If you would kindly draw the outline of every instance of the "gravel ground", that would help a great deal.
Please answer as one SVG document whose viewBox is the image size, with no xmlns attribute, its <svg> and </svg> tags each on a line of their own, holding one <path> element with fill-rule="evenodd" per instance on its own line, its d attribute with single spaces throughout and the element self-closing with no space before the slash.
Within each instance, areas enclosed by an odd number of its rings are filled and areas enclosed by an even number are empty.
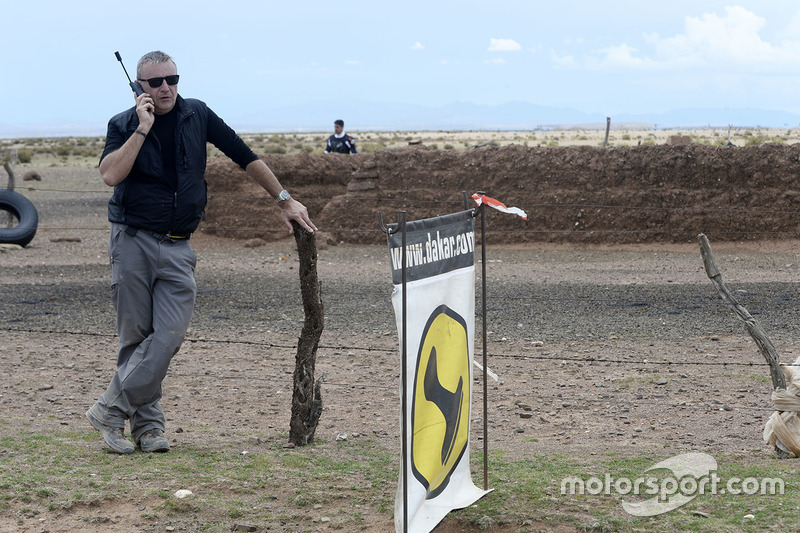
<svg viewBox="0 0 800 533">
<path fill-rule="evenodd" d="M 541 245 L 495 247 L 490 242 L 487 254 L 489 365 L 500 377 L 489 386 L 490 444 L 514 459 L 553 451 L 574 456 L 597 452 L 599 438 L 605 451 L 636 455 L 668 447 L 675 454 L 691 450 L 709 453 L 770 452 L 761 441 L 762 426 L 771 413 L 769 373 L 755 346 L 733 314 L 723 304 L 705 274 L 696 244 L 595 247 Z M 31 414 L 33 410 L 52 414 L 69 427 L 87 429 L 83 413 L 104 388 L 114 369 L 114 313 L 110 298 L 104 206 L 107 193 L 99 191 L 96 199 L 67 201 L 40 191 L 28 194 L 40 210 L 40 231 L 28 248 L 0 253 L 0 323 L 4 376 L 0 377 L 0 413 L 10 424 L 53 424 Z M 288 430 L 294 348 L 303 320 L 293 239 L 255 247 L 200 233 L 191 242 L 198 255 L 198 300 L 188 337 L 164 384 L 169 428 L 190 427 L 196 410 L 218 429 L 218 436 L 204 437 L 207 446 L 244 427 L 261 436 L 271 437 Z M 396 449 L 399 371 L 387 248 L 380 246 L 338 245 L 321 248 L 318 262 L 326 319 L 316 370 L 325 374 L 325 406 L 317 434 L 334 438 L 339 433 L 372 432 L 387 449 Z M 718 264 L 729 287 L 769 333 L 785 362 L 795 360 L 800 331 L 797 301 L 800 264 L 795 241 L 715 245 Z M 196 445 L 198 436 L 190 431 L 170 436 L 175 446 Z M 49 399 L 34 393 L 44 383 L 54 385 Z M 519 403 L 532 405 L 532 418 L 521 418 Z M 482 401 L 481 387 L 475 386 L 475 402 Z M 238 386 L 235 398 L 229 393 L 232 382 Z M 483 427 L 476 417 L 473 430 Z"/>
</svg>

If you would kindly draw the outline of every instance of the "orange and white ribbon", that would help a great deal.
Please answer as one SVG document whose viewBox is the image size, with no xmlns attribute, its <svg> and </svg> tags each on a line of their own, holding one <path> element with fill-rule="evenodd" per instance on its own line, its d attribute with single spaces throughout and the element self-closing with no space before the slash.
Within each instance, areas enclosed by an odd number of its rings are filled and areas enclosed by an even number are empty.
<svg viewBox="0 0 800 533">
<path fill-rule="evenodd" d="M 518 215 L 525 220 L 527 220 L 527 216 L 524 211 L 516 207 L 509 208 L 503 203 L 493 198 L 476 193 L 472 195 L 472 197 L 478 206 L 484 203 L 489 206 L 502 212 Z"/>
</svg>

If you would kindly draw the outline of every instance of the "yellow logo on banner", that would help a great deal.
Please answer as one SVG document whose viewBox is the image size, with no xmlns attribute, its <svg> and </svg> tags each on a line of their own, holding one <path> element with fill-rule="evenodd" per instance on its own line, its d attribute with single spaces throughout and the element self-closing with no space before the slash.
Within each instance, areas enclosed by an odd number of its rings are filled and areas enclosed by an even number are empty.
<svg viewBox="0 0 800 533">
<path fill-rule="evenodd" d="M 467 447 L 469 427 L 470 383 L 469 378 L 470 364 L 466 322 L 461 316 L 443 304 L 433 312 L 427 323 L 422 335 L 422 341 L 415 374 L 411 422 L 412 441 L 411 446 L 412 470 L 415 476 L 427 489 L 427 500 L 436 496 L 446 487 L 455 468 Z"/>
</svg>

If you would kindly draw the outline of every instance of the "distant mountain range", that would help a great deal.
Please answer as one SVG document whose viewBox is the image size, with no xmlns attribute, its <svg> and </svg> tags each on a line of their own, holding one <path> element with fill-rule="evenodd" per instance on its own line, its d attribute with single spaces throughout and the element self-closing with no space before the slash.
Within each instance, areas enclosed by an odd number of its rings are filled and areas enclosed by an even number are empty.
<svg viewBox="0 0 800 533">
<path fill-rule="evenodd" d="M 333 121 L 338 118 L 345 119 L 347 131 L 484 130 L 523 130 L 577 128 L 584 129 L 605 129 L 607 116 L 600 113 L 590 113 L 568 108 L 551 107 L 522 102 L 513 102 L 497 105 L 487 105 L 459 102 L 438 107 L 382 102 L 347 103 L 330 101 L 266 109 L 245 115 L 222 117 L 237 131 L 245 133 L 300 132 L 331 132 Z M 722 128 L 730 126 L 745 128 L 765 127 L 770 128 L 800 127 L 800 115 L 788 112 L 764 109 L 706 109 L 678 109 L 662 113 L 638 114 L 623 114 L 610 117 L 612 129 L 664 129 L 713 127 Z M 62 123 L 21 125 L 0 123 L 0 138 L 76 136 L 101 136 L 105 134 L 106 120 L 96 123 Z"/>
<path fill-rule="evenodd" d="M 600 113 L 588 113 L 573 109 L 543 106 L 521 102 L 513 102 L 497 105 L 482 105 L 470 103 L 454 103 L 439 107 L 430 107 L 380 102 L 372 102 L 355 105 L 338 102 L 319 102 L 314 104 L 283 107 L 226 119 L 239 130 L 249 132 L 327 131 L 332 129 L 332 122 L 339 117 L 346 121 L 346 130 L 361 131 L 467 130 L 519 130 L 568 128 L 605 129 L 607 117 Z M 758 109 L 679 109 L 663 113 L 641 114 L 627 114 L 610 117 L 612 128 L 680 128 L 722 127 L 766 127 L 773 128 L 800 127 L 800 115 L 781 111 Z"/>
</svg>

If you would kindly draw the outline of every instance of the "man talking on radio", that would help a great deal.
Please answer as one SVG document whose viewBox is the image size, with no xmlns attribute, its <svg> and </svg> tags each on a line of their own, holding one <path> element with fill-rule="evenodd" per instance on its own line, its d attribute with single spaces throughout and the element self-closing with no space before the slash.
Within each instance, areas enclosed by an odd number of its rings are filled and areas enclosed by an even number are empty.
<svg viewBox="0 0 800 533">
<path fill-rule="evenodd" d="M 212 143 L 242 168 L 275 199 L 290 233 L 293 220 L 310 233 L 317 229 L 309 217 L 305 206 L 291 197 L 272 172 L 229 126 L 200 100 L 181 98 L 177 89 L 179 78 L 175 61 L 164 52 L 154 51 L 143 56 L 138 62 L 136 76 L 143 92 L 135 97 L 135 106 L 111 118 L 108 124 L 106 143 L 99 167 L 104 183 L 115 188 L 108 205 L 108 218 L 111 223 L 109 253 L 112 275 L 112 299 L 116 310 L 119 341 L 116 370 L 107 389 L 85 414 L 113 451 L 123 454 L 133 453 L 137 444 L 143 452 L 164 452 L 170 449 L 165 435 L 165 417 L 160 403 L 162 383 L 172 358 L 178 351 L 186 334 L 195 302 L 196 290 L 194 275 L 196 256 L 189 243 L 206 207 L 206 142 Z M 133 443 L 124 434 L 125 420 L 129 423 Z"/>
</svg>

